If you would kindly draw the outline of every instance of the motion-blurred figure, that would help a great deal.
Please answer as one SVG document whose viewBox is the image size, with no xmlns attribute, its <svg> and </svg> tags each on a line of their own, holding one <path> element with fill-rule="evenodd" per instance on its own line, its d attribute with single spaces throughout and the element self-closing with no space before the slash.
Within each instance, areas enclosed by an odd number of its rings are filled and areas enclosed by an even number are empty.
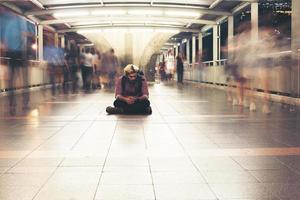
<svg viewBox="0 0 300 200">
<path fill-rule="evenodd" d="M 101 71 L 101 55 L 99 51 L 96 51 L 93 58 L 94 73 L 93 76 L 93 89 L 97 89 L 95 88 L 101 89 L 101 83 L 100 79 Z"/>
<path fill-rule="evenodd" d="M 22 94 L 23 99 L 23 110 L 29 109 L 28 108 L 30 96 L 28 89 L 29 83 L 28 71 L 27 54 L 27 41 L 29 34 L 28 29 L 26 21 L 21 19 L 17 16 L 9 13 L 2 14 L 2 26 L 0 30 L 0 34 L 3 42 L 2 46 L 3 46 L 4 53 L 8 60 L 9 70 L 9 74 L 8 87 L 10 90 L 9 101 L 10 111 L 12 115 L 16 114 L 16 108 L 17 104 L 15 94 L 15 89 L 19 87 L 23 88 L 25 90 Z"/>
<path fill-rule="evenodd" d="M 86 48 L 85 51 L 83 61 L 82 71 L 83 79 L 83 87 L 85 92 L 89 92 L 91 88 L 91 84 L 93 72 L 93 56 L 90 48 Z"/>
<path fill-rule="evenodd" d="M 184 63 L 183 58 L 181 53 L 180 52 L 176 58 L 177 61 L 176 64 L 177 80 L 177 82 L 182 84 L 183 82 L 184 65 Z"/>
<path fill-rule="evenodd" d="M 66 57 L 65 55 L 66 62 L 70 71 L 71 78 L 72 84 L 72 93 L 77 93 L 78 91 L 78 81 L 79 77 L 77 75 L 78 69 L 79 71 L 78 62 L 78 56 L 76 48 L 74 44 L 71 44 L 70 48 L 71 49 L 66 52 Z"/>
<path fill-rule="evenodd" d="M 118 74 L 119 64 L 117 56 L 114 53 L 114 49 L 110 49 L 107 53 L 104 54 L 102 61 L 101 70 L 103 74 L 103 76 L 108 78 L 108 82 L 107 85 L 109 89 L 112 89 L 114 86 L 116 75 Z"/>
<path fill-rule="evenodd" d="M 52 98 L 55 98 L 56 94 L 56 83 L 57 81 L 56 74 L 58 66 L 58 57 L 57 48 L 53 45 L 49 39 L 50 38 L 46 38 L 44 42 L 44 60 L 47 61 L 47 68 L 50 80 L 51 86 L 51 90 Z"/>
</svg>

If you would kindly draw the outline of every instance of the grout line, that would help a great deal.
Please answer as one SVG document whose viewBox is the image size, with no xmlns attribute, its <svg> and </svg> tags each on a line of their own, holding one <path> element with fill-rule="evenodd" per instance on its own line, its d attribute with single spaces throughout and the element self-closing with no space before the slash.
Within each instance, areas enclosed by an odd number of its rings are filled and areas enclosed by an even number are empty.
<svg viewBox="0 0 300 200">
<path fill-rule="evenodd" d="M 112 144 L 116 131 L 118 125 L 118 121 L 116 121 L 114 132 L 111 138 L 110 144 L 108 149 L 107 154 L 104 161 L 101 171 L 101 172 L 98 183 L 97 184 L 95 192 L 93 198 L 93 200 L 95 200 L 97 193 L 99 189 L 101 180 L 104 170 L 109 154 Z"/>
</svg>

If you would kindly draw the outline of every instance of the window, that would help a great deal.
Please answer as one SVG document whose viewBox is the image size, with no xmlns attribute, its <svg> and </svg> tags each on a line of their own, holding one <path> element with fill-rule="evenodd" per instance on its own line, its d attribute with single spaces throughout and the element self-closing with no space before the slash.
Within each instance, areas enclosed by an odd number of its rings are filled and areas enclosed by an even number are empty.
<svg viewBox="0 0 300 200">
<path fill-rule="evenodd" d="M 30 60 L 36 60 L 36 54 L 37 50 L 36 41 L 36 26 L 25 18 L 16 14 L 13 12 L 5 8 L 0 6 L 0 41 L 2 45 L 1 48 L 1 55 L 5 55 L 9 51 L 20 51 L 24 53 L 25 59 Z"/>
<path fill-rule="evenodd" d="M 213 30 L 212 28 L 208 30 L 203 34 L 203 54 L 202 52 L 203 57 L 203 61 L 212 61 L 213 59 Z"/>
</svg>

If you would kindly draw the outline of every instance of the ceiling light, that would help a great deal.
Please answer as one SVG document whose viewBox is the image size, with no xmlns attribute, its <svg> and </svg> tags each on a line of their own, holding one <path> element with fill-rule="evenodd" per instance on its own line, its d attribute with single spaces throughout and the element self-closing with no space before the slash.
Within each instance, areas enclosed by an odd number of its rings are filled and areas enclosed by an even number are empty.
<svg viewBox="0 0 300 200">
<path fill-rule="evenodd" d="M 113 24 L 143 24 L 146 22 L 144 21 L 130 21 L 132 20 L 128 21 L 130 20 L 124 21 L 118 20 L 120 21 L 112 21 Z"/>
<path fill-rule="evenodd" d="M 200 17 L 200 13 L 199 12 L 185 11 L 165 11 L 165 15 L 169 16 L 180 17 Z"/>
<path fill-rule="evenodd" d="M 62 9 L 77 8 L 86 8 L 95 7 L 99 7 L 102 5 L 100 4 L 89 4 L 85 5 L 74 5 L 58 6 L 51 6 L 47 8 L 50 10 L 58 9 Z"/>
<path fill-rule="evenodd" d="M 179 30 L 175 29 L 155 29 L 156 32 L 165 33 L 172 33 L 176 34 L 180 32 Z"/>
<path fill-rule="evenodd" d="M 104 30 L 104 32 L 110 32 L 108 33 L 117 32 L 115 33 L 122 32 L 126 32 L 129 30 L 126 28 L 107 28 L 102 30 Z"/>
<path fill-rule="evenodd" d="M 37 0 L 30 0 L 31 2 L 37 6 L 42 9 L 44 9 L 44 7 L 42 3 Z"/>
<path fill-rule="evenodd" d="M 66 17 L 72 17 L 85 16 L 89 15 L 89 12 L 87 11 L 75 11 L 73 12 L 62 12 L 54 13 L 53 16 L 57 18 Z"/>
<path fill-rule="evenodd" d="M 122 15 L 126 14 L 126 10 L 95 10 L 97 11 L 92 11 L 92 15 L 97 15 L 95 16 L 104 15 Z"/>
<path fill-rule="evenodd" d="M 100 29 L 80 29 L 82 30 L 78 30 L 77 33 L 80 34 L 87 33 L 91 33 L 102 32 L 102 30 Z"/>
<path fill-rule="evenodd" d="M 107 21 L 84 21 L 80 22 L 75 22 L 70 25 L 75 26 L 90 25 L 95 25 L 102 24 L 100 25 L 104 24 L 108 24 L 111 22 Z"/>
<path fill-rule="evenodd" d="M 164 21 L 147 21 L 144 23 L 151 24 L 156 24 L 171 25 L 185 25 L 185 23 L 179 22 Z"/>
<path fill-rule="evenodd" d="M 145 28 L 147 27 L 143 28 L 131 28 L 129 29 L 131 33 L 132 32 L 144 33 L 147 32 L 152 32 L 155 30 L 151 28 Z"/>
<path fill-rule="evenodd" d="M 143 10 L 130 10 L 129 9 L 128 14 L 133 15 L 162 15 L 163 13 L 163 11 L 159 10 L 147 10 L 141 9 Z"/>
</svg>

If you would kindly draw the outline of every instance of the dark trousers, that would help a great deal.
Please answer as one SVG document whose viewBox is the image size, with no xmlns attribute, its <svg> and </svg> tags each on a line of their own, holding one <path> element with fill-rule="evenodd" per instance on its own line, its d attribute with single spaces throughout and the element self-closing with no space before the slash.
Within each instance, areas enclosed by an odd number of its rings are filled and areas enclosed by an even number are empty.
<svg viewBox="0 0 300 200">
<path fill-rule="evenodd" d="M 129 104 L 126 102 L 122 100 L 118 99 L 117 98 L 114 102 L 114 106 L 116 107 L 123 108 L 124 112 L 130 114 L 141 113 L 145 113 L 147 108 L 150 106 L 150 101 L 146 99 L 144 100 L 138 100 L 134 103 L 133 104 Z"/>
<path fill-rule="evenodd" d="M 26 62 L 24 53 L 21 51 L 8 51 L 6 56 L 10 58 L 8 65 L 9 64 L 10 75 L 8 83 L 8 87 L 11 91 L 11 93 L 9 96 L 9 103 L 11 107 L 12 107 L 16 106 L 16 102 L 15 91 L 16 87 L 15 82 L 17 80 L 22 80 L 21 87 L 24 88 L 24 92 L 22 93 L 23 101 L 23 107 L 27 107 L 29 102 L 30 96 L 28 88 L 29 84 L 29 78 L 27 62 Z M 18 76 L 18 72 L 21 72 L 21 76 Z"/>
<path fill-rule="evenodd" d="M 177 82 L 182 83 L 183 81 L 183 70 L 178 70 L 177 73 Z"/>
<path fill-rule="evenodd" d="M 90 89 L 92 77 L 93 70 L 92 67 L 87 67 L 83 65 L 81 69 L 82 73 L 83 84 L 83 88 L 85 91 L 89 91 Z"/>
</svg>

